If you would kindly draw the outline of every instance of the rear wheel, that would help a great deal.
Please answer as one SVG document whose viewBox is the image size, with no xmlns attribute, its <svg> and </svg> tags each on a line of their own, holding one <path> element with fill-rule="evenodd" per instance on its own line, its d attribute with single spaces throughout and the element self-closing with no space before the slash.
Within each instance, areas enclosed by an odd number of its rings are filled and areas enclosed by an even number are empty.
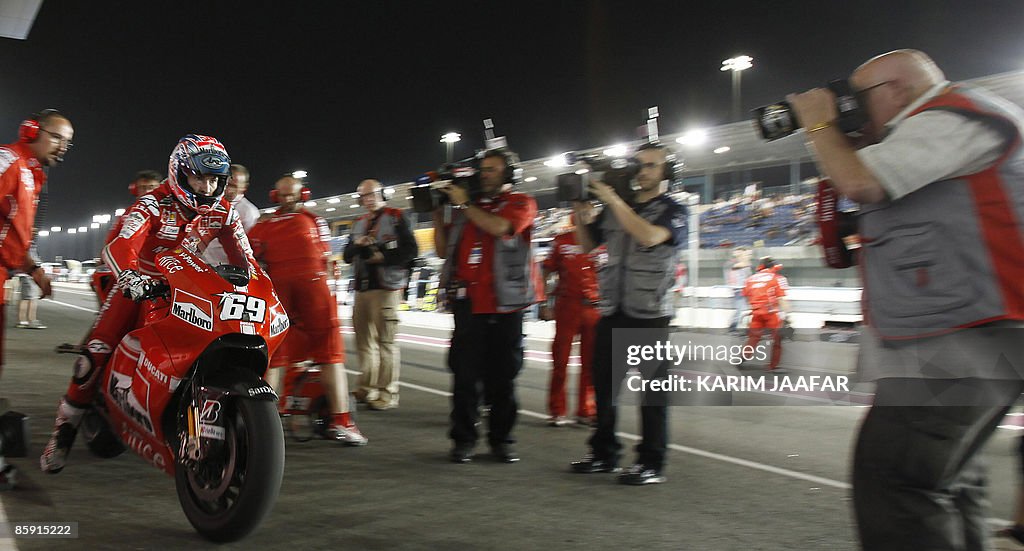
<svg viewBox="0 0 1024 551">
<path fill-rule="evenodd" d="M 281 422 L 274 402 L 242 399 L 235 399 L 228 404 L 229 410 L 224 420 L 225 440 L 217 451 L 191 467 L 179 464 L 175 474 L 178 497 L 186 517 L 200 534 L 214 542 L 227 542 L 241 539 L 253 531 L 270 511 L 277 499 L 283 475 L 284 461 L 284 440 Z"/>
</svg>

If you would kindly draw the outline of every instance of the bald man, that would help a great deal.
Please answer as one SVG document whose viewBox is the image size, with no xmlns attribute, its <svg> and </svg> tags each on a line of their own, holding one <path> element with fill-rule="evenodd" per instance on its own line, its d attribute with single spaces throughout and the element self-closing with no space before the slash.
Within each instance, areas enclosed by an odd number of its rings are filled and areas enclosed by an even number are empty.
<svg viewBox="0 0 1024 551">
<path fill-rule="evenodd" d="M 1024 323 L 1024 173 L 1024 112 L 988 91 L 948 82 L 929 56 L 916 50 L 898 50 L 870 59 L 855 71 L 849 81 L 869 116 L 859 150 L 837 127 L 835 97 L 821 88 L 788 97 L 823 170 L 839 193 L 861 203 L 859 222 L 866 322 L 870 326 L 860 347 L 859 370 L 862 379 L 876 382 L 876 398 L 862 425 L 854 457 L 854 503 L 863 549 L 987 549 L 983 473 L 975 456 L 1023 390 L 1024 356 L 1020 352 Z"/>
<path fill-rule="evenodd" d="M 248 234 L 256 258 L 265 264 L 280 299 L 291 321 L 291 327 L 285 341 L 271 359 L 268 379 L 280 394 L 281 368 L 290 368 L 307 360 L 319 365 L 333 415 L 327 436 L 346 445 L 355 446 L 365 445 L 367 441 L 356 426 L 349 409 L 347 376 L 344 367 L 344 347 L 335 299 L 327 286 L 330 230 L 323 219 L 304 209 L 302 196 L 304 187 L 301 181 L 287 175 L 277 181 L 271 199 L 280 205 L 272 215 L 256 224 Z"/>
<path fill-rule="evenodd" d="M 387 410 L 398 406 L 400 361 L 399 350 L 394 341 L 399 320 L 398 309 L 403 291 L 408 284 L 409 266 L 418 253 L 418 246 L 401 210 L 387 207 L 381 184 L 376 180 L 369 179 L 361 182 L 357 189 L 359 203 L 367 212 L 354 225 L 343 254 L 344 260 L 353 265 L 356 292 L 353 313 L 353 322 L 361 372 L 357 389 L 353 393 L 358 401 L 365 402 L 371 410 Z"/>
</svg>

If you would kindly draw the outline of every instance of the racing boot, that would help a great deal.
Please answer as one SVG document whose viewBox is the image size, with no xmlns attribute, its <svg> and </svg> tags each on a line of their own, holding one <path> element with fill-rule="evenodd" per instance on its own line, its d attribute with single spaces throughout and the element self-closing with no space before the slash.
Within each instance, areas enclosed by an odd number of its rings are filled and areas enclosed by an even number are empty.
<svg viewBox="0 0 1024 551">
<path fill-rule="evenodd" d="M 362 446 L 368 444 L 368 439 L 362 435 L 358 428 L 352 419 L 351 414 L 346 412 L 333 415 L 332 423 L 327 432 L 327 438 L 333 440 L 340 442 L 348 446 Z"/>
<path fill-rule="evenodd" d="M 40 467 L 42 471 L 51 474 L 57 474 L 64 468 L 68 454 L 73 443 L 85 409 L 71 405 L 65 397 L 60 400 L 55 421 L 54 430 L 40 458 Z"/>
</svg>

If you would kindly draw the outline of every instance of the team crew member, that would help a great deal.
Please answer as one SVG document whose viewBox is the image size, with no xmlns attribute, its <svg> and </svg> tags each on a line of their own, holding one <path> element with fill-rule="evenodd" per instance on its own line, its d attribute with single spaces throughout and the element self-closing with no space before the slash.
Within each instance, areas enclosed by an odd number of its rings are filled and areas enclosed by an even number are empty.
<svg viewBox="0 0 1024 551">
<path fill-rule="evenodd" d="M 387 207 L 380 182 L 371 179 L 362 181 L 358 187 L 359 203 L 368 212 L 354 225 L 343 253 L 344 261 L 354 264 L 355 294 L 353 321 L 361 373 L 357 388 L 353 393 L 358 401 L 367 403 L 372 410 L 385 410 L 398 406 L 400 355 L 395 340 L 398 323 L 398 307 L 404 290 L 408 284 L 409 264 L 418 254 L 418 246 L 401 210 Z"/>
<path fill-rule="evenodd" d="M 875 402 L 862 423 L 853 462 L 853 500 L 862 547 L 871 550 L 924 549 L 989 549 L 985 506 L 984 473 L 977 455 L 1023 389 L 1020 347 L 1024 318 L 1024 237 L 1022 201 L 1024 194 L 1024 111 L 985 90 L 949 83 L 930 57 L 916 50 L 899 50 L 873 58 L 854 71 L 849 81 L 869 117 L 863 132 L 867 145 L 857 150 L 837 125 L 836 97 L 830 90 L 817 89 L 788 97 L 822 168 L 840 194 L 861 204 L 858 220 L 865 320 L 870 328 L 862 333 L 858 366 L 862 379 L 876 381 Z"/>
<path fill-rule="evenodd" d="M 777 266 L 772 258 L 765 257 L 760 260 L 757 272 L 746 280 L 743 292 L 749 303 L 752 311 L 746 345 L 752 348 L 757 346 L 761 339 L 764 329 L 769 329 L 773 343 L 768 371 L 776 371 L 781 357 L 782 347 L 779 330 L 782 325 L 781 312 L 785 312 L 788 308 L 784 299 L 788 285 L 784 283 L 784 278 L 778 274 Z"/>
<path fill-rule="evenodd" d="M 51 167 L 60 162 L 72 144 L 73 128 L 69 120 L 55 110 L 45 110 L 20 123 L 18 141 L 0 148 L 0 288 L 4 285 L 14 271 L 20 271 L 28 274 L 40 288 L 42 297 L 51 296 L 50 279 L 32 257 L 30 251 L 33 235 L 33 227 L 39 195 L 48 177 L 43 167 Z M 3 369 L 3 344 L 6 310 L 3 293 L 0 291 L 0 375 Z"/>
<path fill-rule="evenodd" d="M 146 296 L 152 286 L 151 278 L 162 276 L 154 262 L 156 253 L 183 245 L 199 253 L 214 239 L 218 239 L 230 253 L 233 265 L 248 266 L 253 277 L 261 276 L 235 212 L 223 198 L 230 159 L 223 145 L 213 137 L 191 134 L 182 138 L 170 155 L 167 180 L 155 190 L 139 198 L 130 208 L 120 232 L 102 251 L 103 259 L 117 278 L 117 285 L 109 295 L 85 341 L 87 354 L 76 359 L 72 380 L 58 407 L 54 431 L 40 459 L 41 469 L 46 472 L 56 473 L 63 469 L 84 411 L 95 399 L 99 377 L 113 350 L 127 333 L 135 328 L 139 310 L 137 302 Z"/>
<path fill-rule="evenodd" d="M 247 233 L 258 221 L 260 216 L 259 209 L 244 196 L 249 186 L 250 180 L 250 174 L 247 168 L 240 164 L 232 164 L 230 170 L 230 176 L 224 196 L 237 213 L 243 228 Z M 204 259 L 213 266 L 228 263 L 227 256 L 219 243 L 213 242 L 204 254 Z"/>
<path fill-rule="evenodd" d="M 161 183 L 162 178 L 158 172 L 151 170 L 143 170 L 136 173 L 135 177 L 128 186 L 128 190 L 136 199 L 156 189 Z M 129 212 L 126 211 L 122 216 L 118 218 L 112 226 L 105 239 L 104 246 L 105 246 L 118 236 L 125 220 Z"/>
<path fill-rule="evenodd" d="M 353 421 L 349 407 L 347 378 L 344 366 L 344 346 L 335 300 L 327 285 L 327 261 L 330 254 L 330 230 L 324 220 L 302 207 L 311 192 L 297 179 L 286 175 L 277 181 L 270 198 L 280 206 L 271 216 L 256 224 L 250 232 L 256 258 L 265 264 L 280 299 L 291 321 L 289 333 L 270 361 L 271 372 L 267 377 L 275 388 L 280 387 L 281 370 L 309 359 L 319 365 L 333 416 L 328 432 L 328 438 L 353 446 L 365 445 L 367 441 Z"/>
<path fill-rule="evenodd" d="M 566 414 L 566 381 L 568 361 L 573 340 L 579 334 L 580 341 L 581 368 L 577 390 L 576 419 L 579 423 L 589 425 L 593 423 L 596 410 L 593 385 L 591 379 L 595 329 L 601 314 L 597 308 L 599 296 L 595 260 L 592 253 L 584 253 L 576 241 L 575 229 L 556 235 L 552 243 L 550 254 L 542 264 L 545 282 L 550 274 L 557 274 L 558 282 L 554 294 L 554 307 L 555 333 L 551 348 L 553 362 L 548 395 L 549 426 L 562 426 L 569 423 Z M 594 220 L 593 208 L 588 202 L 581 222 L 573 214 L 573 221 L 586 225 Z M 542 317 L 549 318 L 548 306 L 544 306 Z"/>
<path fill-rule="evenodd" d="M 639 188 L 630 204 L 621 198 L 611 186 L 595 181 L 590 184 L 591 191 L 605 206 L 595 222 L 587 226 L 578 225 L 576 231 L 582 250 L 588 252 L 606 242 L 608 261 L 599 274 L 601 320 L 597 324 L 593 380 L 597 409 L 597 427 L 588 442 L 591 450 L 580 460 L 571 464 L 572 470 L 579 473 L 617 472 L 621 446 L 615 431 L 617 408 L 613 401 L 613 392 L 620 384 L 621 374 L 613 364 L 613 334 L 616 329 L 667 329 L 674 311 L 671 299 L 678 249 L 687 244 L 686 208 L 666 195 L 668 183 L 673 177 L 674 161 L 668 148 L 650 143 L 636 153 L 640 168 L 635 180 Z M 667 406 L 655 397 L 644 397 L 646 404 L 641 407 L 642 435 L 636 463 L 618 478 L 622 484 L 640 485 L 665 482 L 663 471 L 667 446 Z M 584 207 L 578 201 L 574 209 L 578 215 Z M 664 363 L 655 375 L 664 377 Z"/>
<path fill-rule="evenodd" d="M 138 171 L 128 188 L 130 193 L 137 198 L 156 189 L 161 183 L 161 176 L 156 171 L 148 170 Z M 105 302 L 107 294 L 113 286 L 115 277 L 110 269 L 103 264 L 93 274 L 91 280 L 92 289 L 96 294 L 100 307 Z M 118 236 L 128 212 L 117 218 L 107 235 L 104 243 L 104 247 Z"/>
<path fill-rule="evenodd" d="M 477 197 L 461 186 L 442 187 L 453 207 L 451 223 L 445 224 L 443 208 L 434 211 L 435 247 L 439 256 L 446 259 L 441 276 L 441 283 L 454 316 L 454 329 L 448 356 L 448 365 L 453 374 L 451 424 L 449 435 L 453 442 L 449 458 L 455 463 L 471 462 L 478 435 L 476 427 L 481 399 L 478 385 L 482 382 L 484 402 L 490 405 L 487 440 L 494 457 L 504 463 L 514 463 L 520 459 L 511 446 L 515 442 L 512 433 L 518 409 L 514 383 L 523 363 L 524 346 L 522 329 L 523 309 L 539 301 L 536 268 L 532 258 L 531 238 L 537 207 L 532 197 L 506 189 L 515 181 L 514 153 L 490 149 L 480 159 L 480 188 Z"/>
</svg>

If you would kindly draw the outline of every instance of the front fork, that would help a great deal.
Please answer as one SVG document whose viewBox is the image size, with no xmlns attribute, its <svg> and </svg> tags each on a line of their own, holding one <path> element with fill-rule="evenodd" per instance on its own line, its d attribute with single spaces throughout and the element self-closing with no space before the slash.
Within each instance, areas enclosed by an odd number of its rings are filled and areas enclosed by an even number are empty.
<svg viewBox="0 0 1024 551">
<path fill-rule="evenodd" d="M 203 386 L 194 379 L 190 383 L 189 394 L 190 398 L 183 418 L 184 426 L 179 428 L 180 443 L 179 457 L 184 464 L 192 464 L 204 460 L 212 449 L 223 443 L 226 437 L 226 431 L 224 423 L 224 402 L 225 392 Z"/>
</svg>

